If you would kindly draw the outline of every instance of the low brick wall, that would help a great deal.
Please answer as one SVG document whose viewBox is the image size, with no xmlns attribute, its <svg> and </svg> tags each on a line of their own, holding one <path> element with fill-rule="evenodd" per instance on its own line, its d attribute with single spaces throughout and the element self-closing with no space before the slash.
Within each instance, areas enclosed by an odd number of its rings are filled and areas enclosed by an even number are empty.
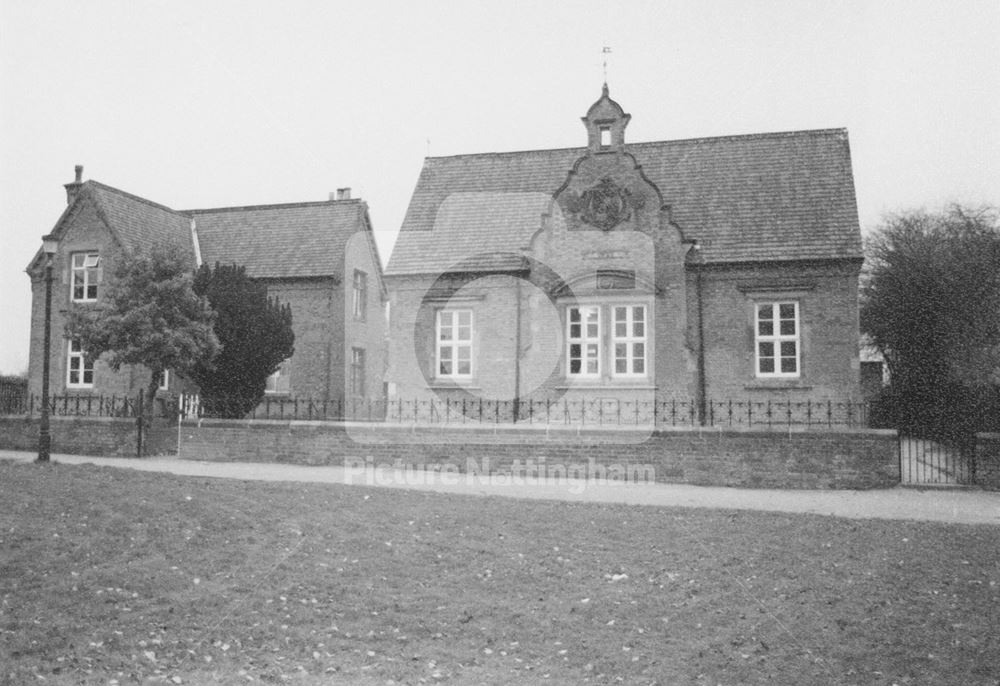
<svg viewBox="0 0 1000 686">
<path fill-rule="evenodd" d="M 51 452 L 95 456 L 111 456 L 136 457 L 136 420 L 132 418 L 54 416 L 50 418 Z M 38 447 L 39 417 L 0 417 L 0 449 L 36 451 Z M 175 454 L 177 449 L 177 423 L 157 417 L 145 435 L 145 455 Z"/>
<path fill-rule="evenodd" d="M 977 437 L 976 450 L 976 484 L 991 490 L 1000 490 L 1000 433 L 978 433 Z"/>
<path fill-rule="evenodd" d="M 387 465 L 453 465 L 463 472 L 471 466 L 479 471 L 502 474 L 529 460 L 547 465 L 550 475 L 554 467 L 580 464 L 634 468 L 651 466 L 656 481 L 708 485 L 790 488 L 874 488 L 896 486 L 900 479 L 896 431 L 889 430 L 797 431 L 678 429 L 655 431 L 616 429 L 548 429 L 536 427 L 427 427 L 287 421 L 202 420 L 182 423 L 179 455 L 184 459 L 271 462 L 310 465 L 344 465 L 368 460 Z"/>
</svg>

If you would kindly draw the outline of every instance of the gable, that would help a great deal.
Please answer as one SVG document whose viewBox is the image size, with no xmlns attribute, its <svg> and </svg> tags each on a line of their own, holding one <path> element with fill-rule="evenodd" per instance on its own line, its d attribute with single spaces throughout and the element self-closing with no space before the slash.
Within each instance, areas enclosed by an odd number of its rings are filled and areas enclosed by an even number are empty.
<svg viewBox="0 0 1000 686">
<path fill-rule="evenodd" d="M 846 130 L 824 130 L 631 144 L 623 147 L 660 192 L 672 222 L 678 226 L 686 240 L 697 240 L 707 263 L 861 258 L 861 243 Z M 569 172 L 586 152 L 584 148 L 427 158 L 385 273 L 413 273 L 421 259 L 452 251 L 457 240 L 468 253 L 469 242 L 482 241 L 484 232 L 471 215 L 465 223 L 450 222 L 450 197 L 459 194 L 477 194 L 494 199 L 496 213 L 503 215 L 520 194 L 539 194 L 549 198 L 566 182 Z M 531 221 L 492 227 L 488 240 L 512 250 L 524 246 Z M 493 210 L 480 207 L 478 215 L 490 215 Z"/>
</svg>

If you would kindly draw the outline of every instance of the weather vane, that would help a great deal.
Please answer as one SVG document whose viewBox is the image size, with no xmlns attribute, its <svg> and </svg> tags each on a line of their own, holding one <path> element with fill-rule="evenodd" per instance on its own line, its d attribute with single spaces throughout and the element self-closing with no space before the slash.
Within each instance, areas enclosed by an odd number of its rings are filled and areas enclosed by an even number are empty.
<svg viewBox="0 0 1000 686">
<path fill-rule="evenodd" d="M 603 62 L 603 67 L 604 83 L 607 84 L 607 55 L 612 52 L 611 48 L 605 45 L 602 49 L 602 54 L 604 55 Z"/>
</svg>

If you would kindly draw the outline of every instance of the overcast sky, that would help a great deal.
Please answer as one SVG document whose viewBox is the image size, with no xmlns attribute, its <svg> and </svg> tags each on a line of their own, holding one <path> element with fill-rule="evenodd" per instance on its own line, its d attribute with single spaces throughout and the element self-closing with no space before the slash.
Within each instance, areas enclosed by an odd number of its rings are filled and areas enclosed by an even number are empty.
<svg viewBox="0 0 1000 686">
<path fill-rule="evenodd" d="M 384 262 L 387 258 L 425 156 L 579 146 L 586 142 L 580 118 L 601 93 L 603 45 L 612 47 L 607 70 L 611 94 L 632 116 L 625 140 L 632 142 L 842 126 L 849 130 L 861 225 L 869 229 L 884 212 L 924 206 L 933 209 L 952 201 L 1000 204 L 1000 71 L 996 36 L 1000 35 L 1000 1 L 947 2 L 682 0 L 651 2 L 422 2 L 222 1 L 0 0 L 0 222 L 3 238 L 0 373 L 20 373 L 27 369 L 30 291 L 24 268 L 65 207 L 63 184 L 72 181 L 74 164 L 84 164 L 84 176 L 177 209 L 323 200 L 338 187 L 348 186 L 369 204 Z"/>
</svg>

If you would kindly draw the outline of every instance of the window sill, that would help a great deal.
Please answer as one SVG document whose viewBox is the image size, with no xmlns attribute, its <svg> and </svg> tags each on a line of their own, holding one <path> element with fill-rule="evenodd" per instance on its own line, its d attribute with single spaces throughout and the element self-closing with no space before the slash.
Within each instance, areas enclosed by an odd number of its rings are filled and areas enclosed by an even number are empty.
<svg viewBox="0 0 1000 686">
<path fill-rule="evenodd" d="M 481 386 L 474 382 L 451 381 L 443 380 L 437 380 L 428 384 L 428 388 L 432 390 L 458 390 L 479 391 L 483 390 Z"/>
<path fill-rule="evenodd" d="M 567 382 L 556 386 L 556 390 L 641 390 L 656 391 L 656 386 L 646 381 L 612 380 L 606 381 L 592 380 L 577 382 Z"/>
<path fill-rule="evenodd" d="M 790 379 L 786 380 L 780 379 L 761 379 L 744 386 L 744 390 L 751 391 L 772 391 L 776 390 L 785 391 L 811 391 L 813 387 L 805 383 L 800 379 Z"/>
</svg>

